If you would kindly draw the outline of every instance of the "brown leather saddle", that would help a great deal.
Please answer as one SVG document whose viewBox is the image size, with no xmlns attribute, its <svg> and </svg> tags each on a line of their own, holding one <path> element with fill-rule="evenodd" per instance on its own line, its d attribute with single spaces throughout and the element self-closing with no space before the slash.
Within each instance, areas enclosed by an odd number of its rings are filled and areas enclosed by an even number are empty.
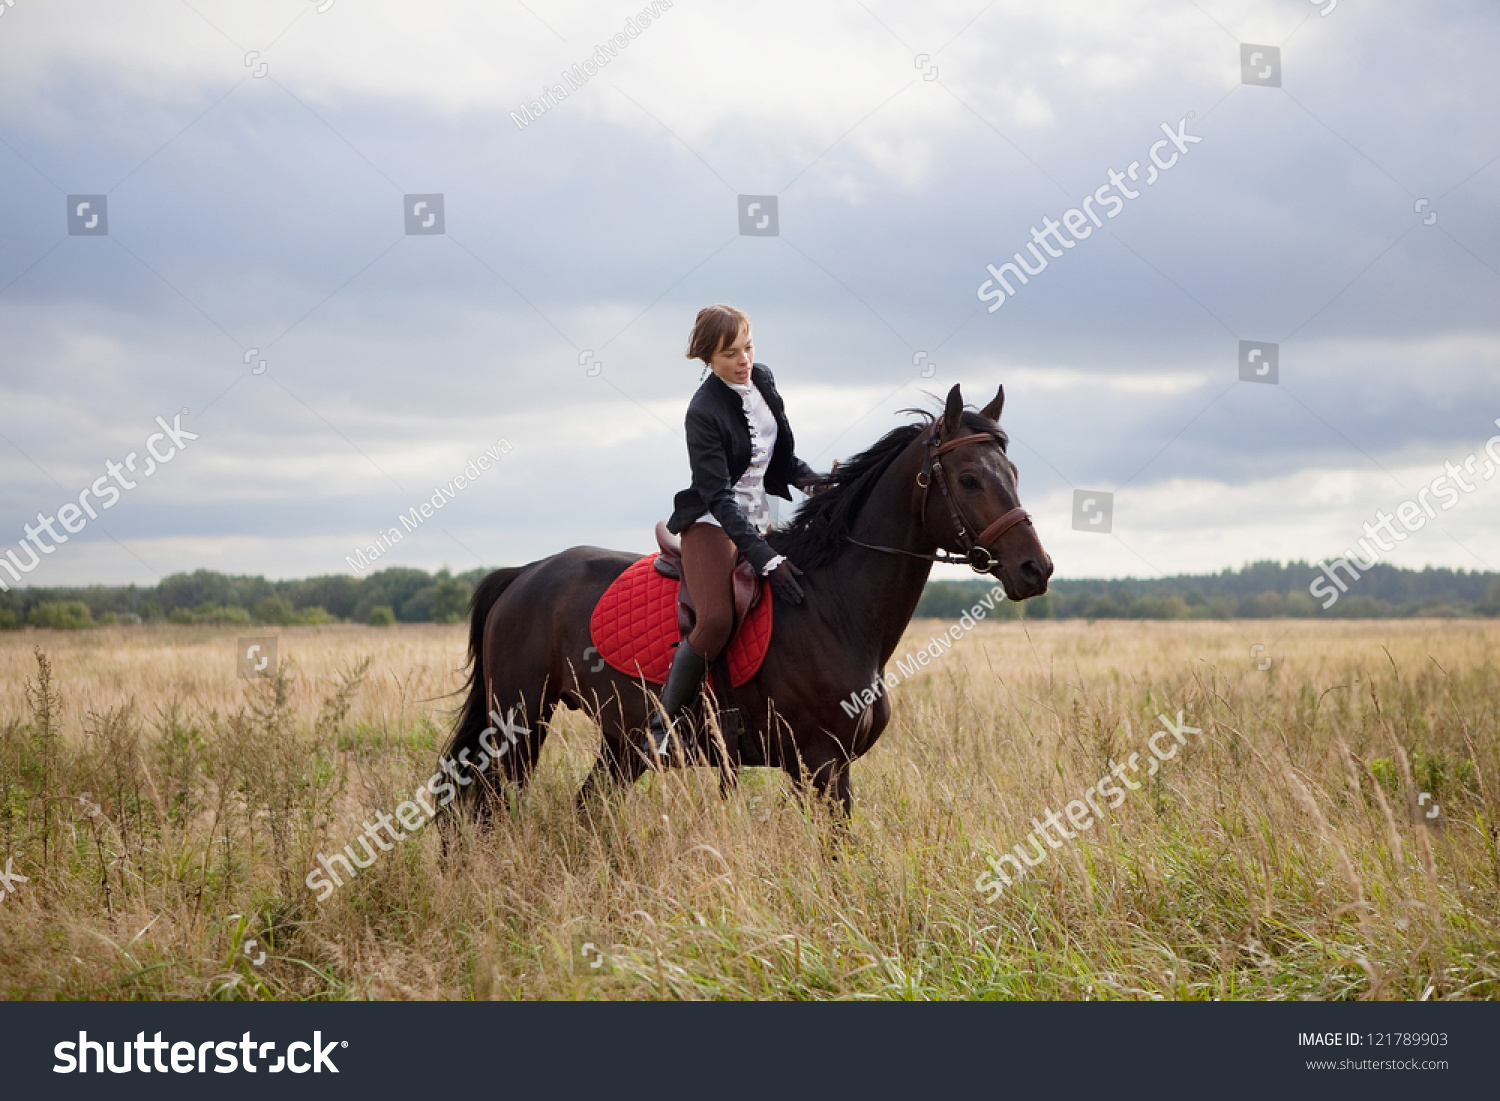
<svg viewBox="0 0 1500 1101">
<path fill-rule="evenodd" d="M 679 581 L 677 606 L 679 630 L 683 638 L 689 634 L 696 622 L 696 613 L 687 585 L 683 582 L 681 542 L 679 536 L 669 532 L 665 521 L 659 521 L 654 530 L 660 553 L 654 561 L 654 568 L 664 576 Z M 744 621 L 746 614 L 758 604 L 762 593 L 762 580 L 748 561 L 740 556 L 732 574 L 736 629 Z"/>
</svg>

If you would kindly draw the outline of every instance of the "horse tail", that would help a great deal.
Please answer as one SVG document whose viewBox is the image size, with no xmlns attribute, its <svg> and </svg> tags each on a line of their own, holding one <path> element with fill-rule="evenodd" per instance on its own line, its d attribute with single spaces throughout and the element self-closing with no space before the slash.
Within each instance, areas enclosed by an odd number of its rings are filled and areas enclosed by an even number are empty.
<svg viewBox="0 0 1500 1101">
<path fill-rule="evenodd" d="M 446 758 L 463 747 L 476 745 L 480 734 L 488 724 L 488 706 L 483 657 L 485 627 L 492 608 L 506 590 L 529 566 L 499 568 L 485 576 L 474 590 L 470 603 L 470 625 L 468 647 L 468 674 L 465 686 L 467 696 L 452 736 L 444 753 Z"/>
</svg>

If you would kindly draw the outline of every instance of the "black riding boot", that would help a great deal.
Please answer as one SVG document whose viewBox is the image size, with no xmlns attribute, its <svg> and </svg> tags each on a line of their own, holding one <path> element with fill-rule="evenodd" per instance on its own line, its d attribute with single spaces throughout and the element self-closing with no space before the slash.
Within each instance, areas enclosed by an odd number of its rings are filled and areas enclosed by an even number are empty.
<svg viewBox="0 0 1500 1101">
<path fill-rule="evenodd" d="M 698 697 L 707 669 L 707 659 L 695 652 L 685 638 L 678 645 L 671 664 L 666 682 L 660 695 L 661 709 L 652 711 L 648 729 L 650 748 L 657 757 L 671 757 L 674 751 L 672 734 L 675 720 Z M 688 742 L 679 734 L 684 756 L 688 756 Z"/>
</svg>

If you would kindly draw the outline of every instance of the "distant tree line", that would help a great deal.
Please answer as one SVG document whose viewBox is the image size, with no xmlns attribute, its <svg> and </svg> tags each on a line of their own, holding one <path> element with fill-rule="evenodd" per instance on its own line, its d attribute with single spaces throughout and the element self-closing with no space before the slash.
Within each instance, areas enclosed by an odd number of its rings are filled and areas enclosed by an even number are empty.
<svg viewBox="0 0 1500 1101">
<path fill-rule="evenodd" d="M 456 574 L 395 567 L 358 577 L 341 574 L 298 580 L 269 581 L 262 577 L 234 576 L 206 570 L 175 574 L 153 587 L 29 588 L 0 593 L 0 628 L 83 628 L 111 624 L 152 623 L 282 626 L 342 622 L 382 625 L 404 622 L 456 623 L 466 619 L 470 594 L 487 569 Z M 1377 563 L 1329 610 L 1323 611 L 1307 590 L 1319 571 L 1305 562 L 1280 563 L 1265 561 L 1215 574 L 1153 579 L 1053 580 L 1049 592 L 1020 606 L 1026 618 L 1116 618 L 1155 619 L 1451 617 L 1500 614 L 1500 574 L 1428 568 L 1418 571 Z M 959 618 L 994 581 L 929 581 L 916 613 L 918 617 Z M 989 618 L 1017 618 L 1019 607 L 1008 602 L 998 606 Z"/>
<path fill-rule="evenodd" d="M 1309 586 L 1323 571 L 1305 562 L 1262 561 L 1219 573 L 1151 579 L 1053 580 L 1047 594 L 1023 603 L 1025 618 L 1227 619 L 1232 618 L 1374 618 L 1488 616 L 1500 615 L 1500 574 L 1435 568 L 1412 570 L 1381 563 L 1373 566 L 1327 611 L 1309 594 Z M 939 618 L 956 618 L 995 582 L 984 580 L 928 583 L 915 615 Z M 1006 605 L 1003 615 L 1016 617 L 1016 605 Z"/>
<path fill-rule="evenodd" d="M 29 588 L 0 593 L 0 630 L 25 626 L 75 628 L 119 623 L 168 622 L 181 624 L 286 625 L 350 622 L 382 624 L 401 622 L 457 623 L 466 617 L 471 592 L 486 570 L 478 569 L 454 576 L 447 569 L 431 574 L 424 570 L 394 567 L 358 578 L 341 574 L 298 580 L 270 581 L 262 577 L 234 576 L 206 570 L 171 575 L 154 587 Z"/>
</svg>

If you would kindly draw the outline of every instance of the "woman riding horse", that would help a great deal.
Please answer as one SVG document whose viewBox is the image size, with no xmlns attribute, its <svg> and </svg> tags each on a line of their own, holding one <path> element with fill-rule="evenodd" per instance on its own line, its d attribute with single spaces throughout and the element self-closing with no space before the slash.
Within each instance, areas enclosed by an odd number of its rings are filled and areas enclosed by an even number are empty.
<svg viewBox="0 0 1500 1101">
<path fill-rule="evenodd" d="M 673 743 L 686 752 L 681 739 L 673 737 L 674 721 L 698 696 L 707 669 L 725 648 L 734 630 L 733 572 L 741 557 L 768 580 L 776 595 L 794 605 L 804 600 L 797 566 L 766 544 L 770 515 L 767 492 L 791 501 L 789 486 L 812 491 L 822 479 L 795 455 L 792 433 L 770 369 L 754 361 L 750 321 L 744 313 L 724 304 L 698 311 L 686 356 L 703 361 L 709 372 L 689 404 L 686 416 L 686 435 L 692 483 L 676 496 L 668 530 L 681 536 L 683 577 L 697 614 L 692 632 L 677 646 L 661 696 L 662 711 L 652 713 L 649 730 L 650 746 L 659 757 L 673 754 Z"/>
<path fill-rule="evenodd" d="M 539 763 L 554 712 L 561 705 L 584 712 L 600 728 L 601 740 L 595 763 L 578 794 L 583 807 L 597 794 L 629 786 L 654 764 L 675 763 L 674 718 L 698 690 L 707 659 L 722 649 L 734 623 L 728 594 L 730 567 L 741 552 L 755 570 L 768 570 L 776 605 L 771 637 L 760 666 L 727 700 L 737 714 L 736 736 L 696 748 L 719 769 L 726 792 L 743 766 L 781 768 L 798 788 L 829 799 L 842 817 L 852 806 L 852 763 L 869 753 L 887 728 L 892 713 L 885 666 L 894 658 L 935 562 L 962 562 L 998 581 L 1011 601 L 1045 593 L 1053 566 L 1020 502 L 1017 471 L 999 422 L 1004 402 L 1003 388 L 982 409 L 969 410 L 956 383 L 939 411 L 896 428 L 819 480 L 796 457 L 770 373 L 752 362 L 748 322 L 728 309 L 712 308 L 701 316 L 692 352 L 715 370 L 694 399 L 687 420 L 694 487 L 678 496 L 672 525 L 683 532 L 689 591 L 698 601 L 698 629 L 680 646 L 659 705 L 647 692 L 643 676 L 591 661 L 599 646 L 591 622 L 606 592 L 642 556 L 593 546 L 572 547 L 527 564 L 493 570 L 478 583 L 471 602 L 467 698 L 440 760 L 451 781 L 436 789 L 483 820 L 514 803 Z M 764 492 L 786 495 L 788 484 L 816 491 L 777 531 L 765 529 Z M 646 742 L 674 746 L 674 762 L 653 754 Z M 994 591 L 974 606 L 980 620 L 993 605 Z M 792 558 L 806 571 L 806 600 Z M 849 700 L 876 695 L 851 714 Z"/>
</svg>

